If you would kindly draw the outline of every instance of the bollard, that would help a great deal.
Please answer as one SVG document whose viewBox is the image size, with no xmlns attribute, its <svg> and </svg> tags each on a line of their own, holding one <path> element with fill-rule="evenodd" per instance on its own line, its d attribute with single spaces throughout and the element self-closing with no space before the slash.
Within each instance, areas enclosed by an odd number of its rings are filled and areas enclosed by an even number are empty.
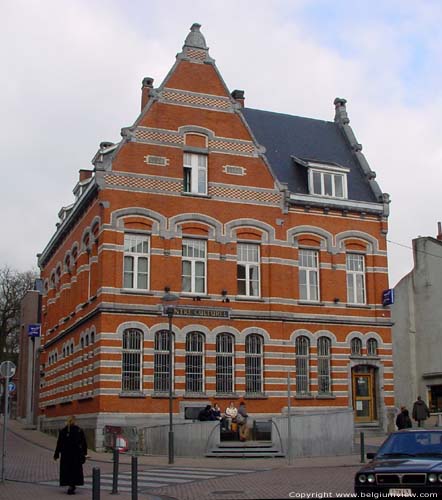
<svg viewBox="0 0 442 500">
<path fill-rule="evenodd" d="M 96 467 L 94 467 L 92 471 L 92 500 L 100 500 L 100 468 Z"/>
<path fill-rule="evenodd" d="M 360 454 L 361 458 L 360 462 L 363 463 L 365 463 L 365 439 L 364 432 L 360 432 Z"/>
<path fill-rule="evenodd" d="M 112 489 L 111 494 L 118 494 L 118 485 L 119 463 L 119 450 L 115 447 L 113 451 L 113 472 L 112 485 Z"/>
<path fill-rule="evenodd" d="M 133 455 L 131 461 L 131 494 L 132 492 L 131 500 L 138 500 L 138 472 L 137 457 Z"/>
</svg>

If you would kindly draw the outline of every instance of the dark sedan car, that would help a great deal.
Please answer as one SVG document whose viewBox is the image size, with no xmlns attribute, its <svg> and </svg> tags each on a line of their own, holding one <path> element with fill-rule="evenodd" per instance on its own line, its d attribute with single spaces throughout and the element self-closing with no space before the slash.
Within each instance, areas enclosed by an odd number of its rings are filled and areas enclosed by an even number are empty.
<svg viewBox="0 0 442 500">
<path fill-rule="evenodd" d="M 367 457 L 373 461 L 362 467 L 355 476 L 355 491 L 360 497 L 375 498 L 370 493 L 383 493 L 392 496 L 410 496 L 421 493 L 434 493 L 427 498 L 442 497 L 442 430 L 409 429 L 391 433 L 376 453 L 367 453 Z"/>
</svg>

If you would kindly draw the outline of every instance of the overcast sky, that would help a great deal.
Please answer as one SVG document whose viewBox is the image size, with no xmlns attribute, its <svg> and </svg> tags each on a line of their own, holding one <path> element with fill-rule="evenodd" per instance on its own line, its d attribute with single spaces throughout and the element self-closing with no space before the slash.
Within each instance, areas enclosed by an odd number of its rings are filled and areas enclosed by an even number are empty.
<svg viewBox="0 0 442 500">
<path fill-rule="evenodd" d="M 418 236 L 437 236 L 437 221 L 442 219 L 440 207 L 442 170 L 441 116 L 442 2 L 438 0 L 386 0 L 382 2 L 345 0 L 225 0 L 221 2 L 164 0 L 6 0 L 0 3 L 0 65 L 1 79 L 0 106 L 0 207 L 2 218 L 2 236 L 0 240 L 0 263 L 23 271 L 36 266 L 36 254 L 42 251 L 55 229 L 59 208 L 71 203 L 79 169 L 91 167 L 91 161 L 101 141 L 120 141 L 120 128 L 132 125 L 140 111 L 140 88 L 143 77 L 151 76 L 158 87 L 173 64 L 192 23 L 199 22 L 212 55 L 229 89 L 244 89 L 248 107 L 333 121 L 335 97 L 346 97 L 350 122 L 383 191 L 391 195 L 388 243 L 391 287 L 412 268 L 411 240 Z"/>
</svg>

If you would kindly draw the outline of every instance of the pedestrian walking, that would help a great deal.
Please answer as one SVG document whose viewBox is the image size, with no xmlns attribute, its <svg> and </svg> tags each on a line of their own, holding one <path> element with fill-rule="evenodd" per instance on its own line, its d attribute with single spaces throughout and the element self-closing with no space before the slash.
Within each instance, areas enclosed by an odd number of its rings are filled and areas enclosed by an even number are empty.
<svg viewBox="0 0 442 500">
<path fill-rule="evenodd" d="M 60 430 L 54 455 L 54 460 L 57 460 L 61 454 L 60 463 L 60 486 L 68 486 L 67 494 L 71 495 L 75 494 L 76 486 L 80 486 L 84 484 L 83 466 L 87 456 L 87 444 L 83 430 L 77 424 L 74 416 L 70 416 L 67 420 L 66 426 Z"/>
<path fill-rule="evenodd" d="M 397 416 L 396 421 L 396 425 L 398 429 L 399 430 L 409 428 L 413 427 L 412 426 L 412 422 L 409 416 L 409 411 L 405 408 L 407 407 L 401 407 L 401 411 Z"/>
<path fill-rule="evenodd" d="M 419 395 L 413 406 L 412 415 L 413 419 L 418 422 L 418 427 L 419 427 L 423 426 L 426 419 L 430 416 L 430 412 L 428 407 L 425 402 L 421 399 L 421 395 L 420 397 Z"/>
<path fill-rule="evenodd" d="M 241 400 L 238 410 L 237 420 L 239 427 L 239 433 L 240 441 L 246 441 L 248 437 L 248 415 L 245 403 Z"/>
</svg>

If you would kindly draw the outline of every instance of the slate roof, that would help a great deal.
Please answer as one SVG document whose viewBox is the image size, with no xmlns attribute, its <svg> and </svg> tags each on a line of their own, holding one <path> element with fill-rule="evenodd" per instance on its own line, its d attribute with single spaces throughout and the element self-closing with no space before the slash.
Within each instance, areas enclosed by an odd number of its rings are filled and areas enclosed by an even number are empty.
<svg viewBox="0 0 442 500">
<path fill-rule="evenodd" d="M 351 169 L 347 176 L 348 182 L 348 199 L 353 200 L 379 203 L 343 132 L 337 123 L 248 108 L 242 108 L 241 112 L 259 144 L 266 148 L 266 156 L 275 174 L 281 182 L 286 183 L 292 193 L 308 194 L 307 169 L 293 161 L 292 156 L 307 160 L 313 160 L 336 164 Z"/>
</svg>

